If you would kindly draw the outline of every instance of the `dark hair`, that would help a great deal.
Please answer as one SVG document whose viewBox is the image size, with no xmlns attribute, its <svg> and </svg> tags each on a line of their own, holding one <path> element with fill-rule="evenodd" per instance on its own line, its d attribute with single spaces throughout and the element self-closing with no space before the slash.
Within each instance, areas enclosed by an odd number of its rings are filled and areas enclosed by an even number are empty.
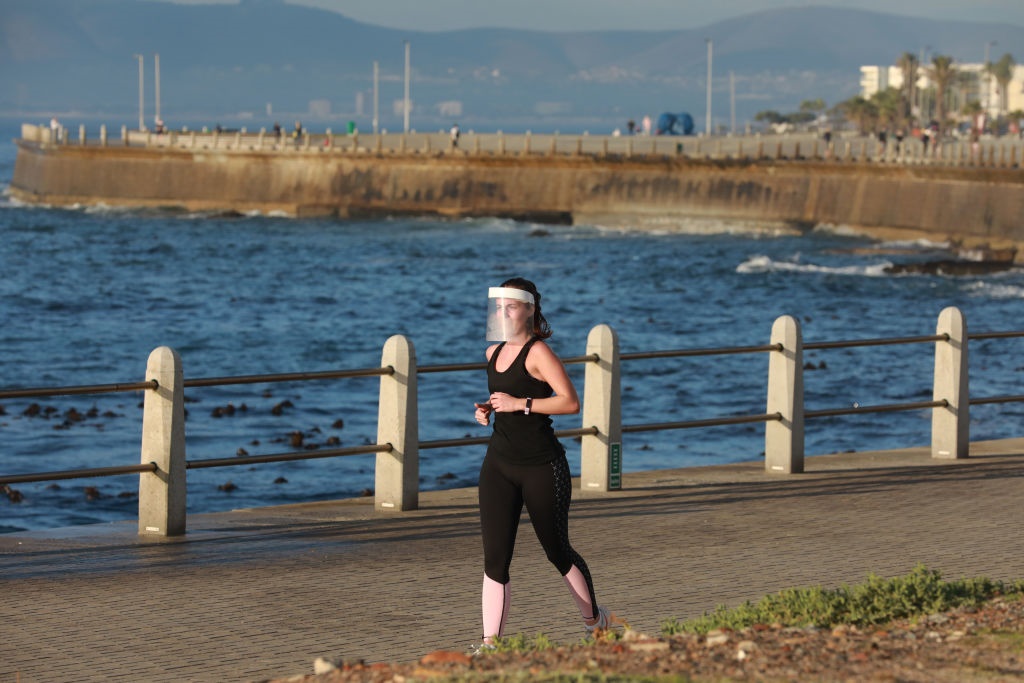
<svg viewBox="0 0 1024 683">
<path fill-rule="evenodd" d="M 522 290 L 531 293 L 534 299 L 534 326 L 533 335 L 542 340 L 548 338 L 552 335 L 552 331 L 541 311 L 541 296 L 533 282 L 523 278 L 516 277 L 509 279 L 502 283 L 501 287 L 509 287 Z"/>
</svg>

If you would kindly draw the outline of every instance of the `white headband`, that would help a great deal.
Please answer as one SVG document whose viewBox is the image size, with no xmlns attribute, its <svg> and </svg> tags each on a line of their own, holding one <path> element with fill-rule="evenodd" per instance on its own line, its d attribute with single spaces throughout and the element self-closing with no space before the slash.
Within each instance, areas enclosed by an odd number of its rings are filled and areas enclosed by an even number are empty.
<svg viewBox="0 0 1024 683">
<path fill-rule="evenodd" d="M 508 287 L 490 287 L 488 291 L 488 298 L 509 298 L 519 300 L 534 305 L 534 298 L 531 293 L 520 289 Z"/>
</svg>

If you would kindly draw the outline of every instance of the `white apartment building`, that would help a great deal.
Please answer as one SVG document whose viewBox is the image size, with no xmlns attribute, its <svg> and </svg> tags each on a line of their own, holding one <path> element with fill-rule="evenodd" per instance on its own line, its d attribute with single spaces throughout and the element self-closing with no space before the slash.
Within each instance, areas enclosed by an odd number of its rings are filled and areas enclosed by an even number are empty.
<svg viewBox="0 0 1024 683">
<path fill-rule="evenodd" d="M 958 104 L 957 111 L 967 102 L 979 101 L 989 117 L 996 118 L 1000 113 L 999 85 L 994 78 L 984 72 L 984 64 L 953 63 L 956 70 L 968 77 L 950 88 Z M 867 98 L 889 87 L 901 88 L 903 84 L 903 73 L 899 66 L 860 66 L 860 87 L 862 96 Z M 1017 65 L 1014 70 L 1012 79 L 1009 83 L 1006 112 L 1024 109 L 1024 65 Z M 916 85 L 916 90 L 926 102 L 929 95 L 934 97 L 934 84 L 919 67 L 919 75 Z M 919 100 L 914 103 L 916 112 L 923 102 Z"/>
</svg>

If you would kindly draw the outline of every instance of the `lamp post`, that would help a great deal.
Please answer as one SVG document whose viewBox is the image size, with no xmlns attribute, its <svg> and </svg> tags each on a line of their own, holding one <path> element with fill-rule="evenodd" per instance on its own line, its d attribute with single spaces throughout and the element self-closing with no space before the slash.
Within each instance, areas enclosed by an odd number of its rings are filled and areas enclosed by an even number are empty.
<svg viewBox="0 0 1024 683">
<path fill-rule="evenodd" d="M 379 79 L 379 65 L 377 61 L 373 61 L 373 115 L 372 126 L 374 135 L 378 133 L 379 118 L 378 117 L 379 95 L 378 85 Z"/>
<path fill-rule="evenodd" d="M 735 76 L 733 71 L 729 71 L 730 97 L 730 133 L 735 136 L 736 130 L 735 98 Z"/>
<path fill-rule="evenodd" d="M 159 122 L 161 118 L 160 81 L 160 58 L 159 53 L 154 53 L 154 60 L 155 82 L 155 121 Z"/>
<path fill-rule="evenodd" d="M 408 134 L 410 126 L 410 42 L 408 40 L 404 41 L 405 51 L 405 69 L 404 92 L 404 132 Z"/>
<path fill-rule="evenodd" d="M 141 54 L 135 54 L 134 56 L 138 61 L 138 86 L 139 108 L 139 130 L 141 131 L 145 129 L 144 118 L 144 56 Z"/>
<path fill-rule="evenodd" d="M 707 74 L 706 97 L 706 135 L 710 136 L 712 127 L 711 117 L 712 103 L 712 72 L 713 44 L 712 39 L 706 39 L 707 47 Z"/>
<path fill-rule="evenodd" d="M 927 71 L 926 60 L 931 50 L 931 46 L 927 45 L 920 49 L 919 68 L 923 73 L 925 78 L 925 85 L 919 88 L 917 86 L 917 81 L 921 79 L 918 74 L 914 84 L 912 84 L 914 95 L 917 99 L 918 115 L 923 123 L 926 116 L 925 107 L 926 87 L 930 82 Z"/>
</svg>

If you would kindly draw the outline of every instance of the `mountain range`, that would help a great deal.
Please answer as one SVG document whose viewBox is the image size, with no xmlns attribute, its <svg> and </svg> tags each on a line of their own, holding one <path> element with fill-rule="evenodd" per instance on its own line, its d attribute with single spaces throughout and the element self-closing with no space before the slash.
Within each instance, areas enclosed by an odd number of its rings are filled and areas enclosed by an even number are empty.
<svg viewBox="0 0 1024 683">
<path fill-rule="evenodd" d="M 795 111 L 802 100 L 820 98 L 830 106 L 859 93 L 860 65 L 891 65 L 904 53 L 949 55 L 959 62 L 983 62 L 986 43 L 997 41 L 992 57 L 1024 44 L 1024 26 L 939 21 L 828 7 L 787 8 L 756 13 L 691 30 L 571 32 L 481 29 L 440 32 L 411 32 L 360 23 L 335 12 L 287 4 L 282 0 L 242 0 L 238 4 L 192 5 L 124 0 L 5 0 L 0 6 L 0 115 L 48 117 L 51 113 L 130 125 L 138 121 L 139 58 L 143 55 L 146 122 L 155 112 L 155 58 L 159 54 L 161 115 L 168 123 L 238 121 L 257 127 L 295 118 L 336 128 L 353 119 L 362 131 L 372 127 L 375 61 L 380 125 L 392 131 L 403 127 L 405 43 L 410 44 L 412 128 L 437 129 L 458 120 L 464 128 L 553 130 L 579 127 L 604 132 L 650 113 L 689 111 L 704 130 L 709 39 L 713 48 L 712 117 L 715 126 L 745 123 L 761 110 Z"/>
</svg>

